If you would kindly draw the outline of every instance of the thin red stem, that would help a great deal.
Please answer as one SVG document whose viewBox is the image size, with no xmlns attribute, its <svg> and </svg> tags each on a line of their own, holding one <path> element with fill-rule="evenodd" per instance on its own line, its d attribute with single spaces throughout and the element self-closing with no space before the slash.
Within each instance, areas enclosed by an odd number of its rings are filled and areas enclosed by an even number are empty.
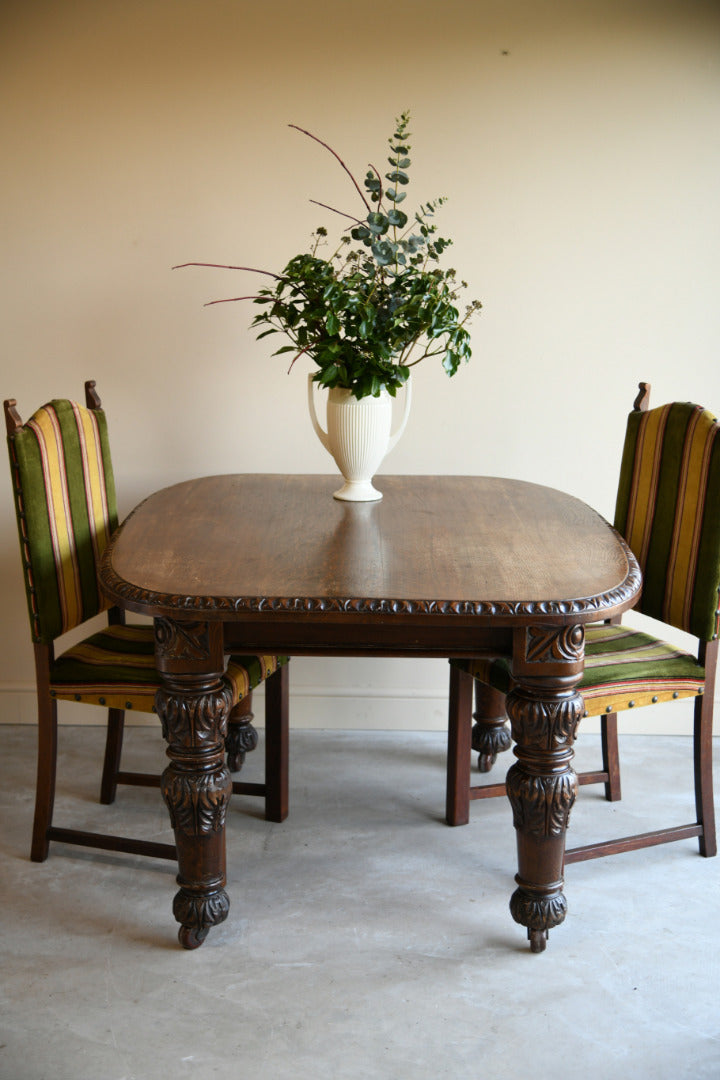
<svg viewBox="0 0 720 1080">
<path fill-rule="evenodd" d="M 297 360 L 302 355 L 310 349 L 313 343 L 309 343 L 296 354 L 293 359 L 288 369 L 288 375 Z"/>
<path fill-rule="evenodd" d="M 178 264 L 171 269 L 178 269 L 192 266 L 241 270 L 255 273 L 259 273 L 273 278 L 277 280 L 282 280 L 281 276 L 265 270 L 244 266 L 239 266 L 201 262 L 190 262 L 183 264 Z"/>
<path fill-rule="evenodd" d="M 359 219 L 352 215 L 338 210 L 333 207 L 311 198 L 310 202 L 321 207 L 329 210 L 334 213 L 347 218 L 358 224 L 363 224 L 362 219 Z"/>
<path fill-rule="evenodd" d="M 371 208 L 364 195 L 363 192 L 354 176 L 345 163 L 336 152 L 325 142 L 310 132 L 294 124 L 290 124 L 289 126 L 299 131 L 320 144 L 333 155 L 350 178 L 368 211 L 371 212 Z"/>
<path fill-rule="evenodd" d="M 242 296 L 233 298 L 227 298 L 207 302 L 202 306 L 211 306 L 215 304 L 245 300 L 252 300 L 259 299 L 260 295 L 250 295 L 246 296 Z"/>
</svg>

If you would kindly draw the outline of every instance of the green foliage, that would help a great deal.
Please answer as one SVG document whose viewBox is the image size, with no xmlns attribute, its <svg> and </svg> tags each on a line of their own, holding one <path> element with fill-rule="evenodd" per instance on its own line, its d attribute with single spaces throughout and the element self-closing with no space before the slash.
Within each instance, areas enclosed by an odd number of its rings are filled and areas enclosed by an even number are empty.
<svg viewBox="0 0 720 1080">
<path fill-rule="evenodd" d="M 335 151 L 309 132 L 298 129 L 328 149 L 347 173 L 364 205 L 364 217 L 335 210 L 351 222 L 342 234 L 337 250 L 326 260 L 317 253 L 326 241 L 327 231 L 323 226 L 314 231 L 311 252 L 294 256 L 273 284 L 249 298 L 262 309 L 251 322 L 259 330 L 258 339 L 281 331 L 292 344 L 281 346 L 274 355 L 293 353 L 292 363 L 306 352 L 319 368 L 313 379 L 324 386 L 349 388 L 355 397 L 378 396 L 384 386 L 392 396 L 408 379 L 412 367 L 429 357 L 440 356 L 445 371 L 451 377 L 472 354 L 467 322 L 482 304 L 472 300 L 460 316 L 457 304 L 460 291 L 468 286 L 457 282 L 454 269 L 442 269 L 439 260 L 452 241 L 438 236 L 434 217 L 444 198 L 422 204 L 412 215 L 401 208 L 409 182 L 410 152 L 409 114 L 406 110 L 398 119 L 390 144 L 389 169 L 382 177 L 371 165 L 361 186 Z"/>
</svg>

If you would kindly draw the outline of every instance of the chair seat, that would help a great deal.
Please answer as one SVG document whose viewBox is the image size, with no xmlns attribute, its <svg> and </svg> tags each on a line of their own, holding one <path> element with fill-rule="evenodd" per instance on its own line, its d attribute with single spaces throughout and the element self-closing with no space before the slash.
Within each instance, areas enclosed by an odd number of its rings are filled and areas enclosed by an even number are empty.
<svg viewBox="0 0 720 1080">
<path fill-rule="evenodd" d="M 622 626 L 602 624 L 587 626 L 585 642 L 585 672 L 578 687 L 584 698 L 587 716 L 618 712 L 659 702 L 702 694 L 705 681 L 705 669 L 694 656 L 646 633 Z M 477 679 L 507 694 L 512 686 L 510 664 L 504 659 L 475 659 L 469 661 L 455 660 L 451 662 Z"/>
<path fill-rule="evenodd" d="M 60 700 L 72 700 L 116 709 L 154 712 L 155 693 L 162 683 L 155 666 L 153 626 L 135 625 L 111 625 L 67 650 L 53 662 L 50 675 L 50 691 L 53 698 Z M 287 661 L 287 657 L 231 655 L 225 674 L 233 689 L 233 706 Z"/>
</svg>

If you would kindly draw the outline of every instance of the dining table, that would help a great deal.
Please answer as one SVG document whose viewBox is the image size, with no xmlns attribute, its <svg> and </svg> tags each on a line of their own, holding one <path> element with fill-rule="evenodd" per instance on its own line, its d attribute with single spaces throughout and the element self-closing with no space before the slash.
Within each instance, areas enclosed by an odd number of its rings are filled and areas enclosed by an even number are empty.
<svg viewBox="0 0 720 1080">
<path fill-rule="evenodd" d="M 573 746 L 585 706 L 577 687 L 583 673 L 585 624 L 612 619 L 637 602 L 642 576 L 631 550 L 607 521 L 578 497 L 524 480 L 477 476 L 380 475 L 375 482 L 383 498 L 366 503 L 333 499 L 336 476 L 290 474 L 227 474 L 188 479 L 153 493 L 127 517 L 105 550 L 99 576 L 109 602 L 153 618 L 156 664 L 163 681 L 155 702 L 168 746 L 169 763 L 162 785 L 177 843 L 179 889 L 172 904 L 182 946 L 193 949 L 227 916 L 225 818 L 233 784 L 222 754 L 231 698 L 223 673 L 229 653 L 305 656 L 448 658 L 507 657 L 512 665 L 513 688 L 506 700 L 516 758 L 507 792 L 517 839 L 517 886 L 510 900 L 511 916 L 526 930 L 533 953 L 543 951 L 549 930 L 563 923 L 567 909 L 563 877 L 566 828 L 578 785 L 572 766 Z"/>
</svg>

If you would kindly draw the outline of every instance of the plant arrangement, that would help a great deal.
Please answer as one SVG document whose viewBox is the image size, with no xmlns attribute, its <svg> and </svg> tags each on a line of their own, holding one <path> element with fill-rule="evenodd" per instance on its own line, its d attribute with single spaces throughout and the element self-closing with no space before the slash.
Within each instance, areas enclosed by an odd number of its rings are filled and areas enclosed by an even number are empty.
<svg viewBox="0 0 720 1080">
<path fill-rule="evenodd" d="M 305 353 L 318 365 L 313 380 L 327 388 L 348 388 L 356 398 L 379 395 L 384 388 L 392 396 L 405 384 L 413 367 L 429 357 L 441 356 L 444 370 L 451 377 L 472 356 L 468 321 L 483 305 L 474 299 L 459 313 L 458 298 L 468 284 L 457 280 L 455 269 L 440 267 L 441 257 L 453 241 L 438 235 L 434 217 L 445 198 L 423 203 L 411 214 L 402 207 L 407 195 L 410 143 L 410 113 L 405 110 L 397 120 L 390 140 L 389 170 L 383 175 L 371 164 L 361 185 L 340 156 L 321 139 L 296 125 L 289 125 L 327 149 L 348 175 L 362 204 L 361 216 L 312 201 L 349 221 L 335 250 L 325 259 L 321 253 L 327 244 L 328 230 L 322 226 L 314 230 L 310 251 L 294 256 L 280 274 L 249 267 L 207 263 L 186 263 L 181 266 L 208 266 L 261 273 L 274 279 L 274 285 L 259 289 L 255 295 L 215 300 L 210 304 L 248 300 L 262 308 L 251 322 L 259 330 L 258 339 L 282 332 L 291 343 L 280 346 L 273 355 L 294 353 L 290 367 Z"/>
</svg>

